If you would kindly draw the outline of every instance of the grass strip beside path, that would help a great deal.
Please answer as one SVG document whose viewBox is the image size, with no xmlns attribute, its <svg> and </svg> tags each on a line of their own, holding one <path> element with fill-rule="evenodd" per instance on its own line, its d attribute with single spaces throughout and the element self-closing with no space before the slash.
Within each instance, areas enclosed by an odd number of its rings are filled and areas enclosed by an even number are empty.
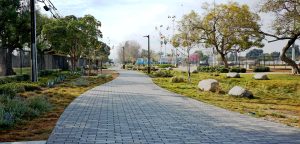
<svg viewBox="0 0 300 144">
<path fill-rule="evenodd" d="M 31 120 L 25 121 L 16 125 L 16 126 L 11 129 L 5 130 L 0 131 L 0 141 L 3 142 L 26 141 L 30 141 L 47 140 L 55 126 L 58 119 L 63 112 L 66 107 L 76 98 L 88 90 L 100 85 L 108 82 L 116 78 L 118 75 L 116 72 L 108 70 L 104 70 L 103 73 L 112 75 L 112 77 L 103 78 L 91 77 L 83 77 L 75 79 L 71 79 L 67 80 L 61 84 L 58 85 L 53 88 L 45 88 L 41 90 L 30 92 L 24 92 L 19 95 L 26 98 L 30 97 L 37 96 L 41 95 L 46 97 L 50 102 L 53 106 L 53 108 L 50 112 L 46 113 L 39 117 Z"/>
<path fill-rule="evenodd" d="M 221 74 L 220 76 L 213 76 L 207 73 L 199 73 L 197 74 L 192 74 L 192 82 L 189 84 L 185 82 L 183 83 L 171 83 L 169 78 L 153 78 L 154 83 L 161 87 L 173 92 L 210 104 L 226 109 L 244 114 L 248 114 L 255 117 L 260 117 L 270 121 L 282 123 L 291 126 L 300 128 L 300 77 L 292 75 L 284 74 L 272 74 L 268 75 L 271 80 L 264 80 L 260 81 L 252 79 L 253 74 L 241 74 L 241 78 L 234 78 L 230 79 L 225 77 L 225 74 Z M 222 92 L 219 93 L 205 92 L 198 90 L 198 82 L 205 79 L 209 79 L 210 77 L 219 81 Z M 255 99 L 237 98 L 227 95 L 228 91 L 236 85 L 241 86 L 253 92 Z M 173 72 L 175 76 L 182 76 L 186 77 L 186 74 L 174 71 L 176 72 Z"/>
</svg>

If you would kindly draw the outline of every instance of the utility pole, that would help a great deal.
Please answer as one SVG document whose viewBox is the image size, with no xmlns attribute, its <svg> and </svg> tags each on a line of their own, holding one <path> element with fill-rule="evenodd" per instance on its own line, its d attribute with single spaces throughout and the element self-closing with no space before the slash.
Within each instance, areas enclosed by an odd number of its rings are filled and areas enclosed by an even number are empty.
<svg viewBox="0 0 300 144">
<path fill-rule="evenodd" d="M 35 4 L 35 0 L 30 0 L 31 19 L 31 78 L 32 82 L 36 82 L 38 81 L 38 77 L 37 60 L 37 56 L 36 39 L 36 13 Z"/>
<path fill-rule="evenodd" d="M 123 69 L 125 69 L 125 47 L 121 47 L 123 48 Z"/>
<path fill-rule="evenodd" d="M 143 36 L 148 38 L 148 66 L 147 71 L 148 69 L 148 74 L 152 73 L 151 72 L 151 65 L 150 60 L 151 62 L 150 51 L 150 35 L 146 35 L 148 36 Z"/>
</svg>

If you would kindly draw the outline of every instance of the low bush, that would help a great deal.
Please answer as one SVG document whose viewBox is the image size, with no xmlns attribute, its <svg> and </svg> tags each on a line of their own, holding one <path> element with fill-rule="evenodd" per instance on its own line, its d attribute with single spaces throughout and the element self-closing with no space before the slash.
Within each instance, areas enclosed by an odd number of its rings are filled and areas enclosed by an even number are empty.
<svg viewBox="0 0 300 144">
<path fill-rule="evenodd" d="M 39 96 L 34 96 L 36 97 L 32 97 L 28 98 L 28 106 L 33 110 L 35 110 L 31 113 L 32 115 L 33 116 L 37 116 L 44 112 L 49 111 L 51 109 L 51 105 L 47 100 L 45 97 Z"/>
<path fill-rule="evenodd" d="M 198 72 L 198 70 L 193 70 L 192 73 L 197 74 Z"/>
<path fill-rule="evenodd" d="M 17 81 L 29 81 L 30 79 L 30 75 L 26 74 L 22 74 L 24 75 L 17 75 L 16 78 Z"/>
<path fill-rule="evenodd" d="M 17 83 L 8 83 L 6 84 L 0 85 L 0 95 L 8 95 L 12 97 L 14 97 L 17 93 L 22 92 L 26 91 L 25 90 L 25 89 L 24 85 Z"/>
<path fill-rule="evenodd" d="M 52 69 L 54 70 L 43 70 L 39 71 L 39 75 L 40 77 L 44 77 L 47 76 L 52 75 L 59 72 L 61 70 L 57 69 Z"/>
<path fill-rule="evenodd" d="M 229 71 L 229 69 L 224 67 L 225 66 L 200 66 L 197 68 L 198 72 L 205 72 L 210 73 L 214 72 L 223 73 L 228 73 Z"/>
<path fill-rule="evenodd" d="M 269 67 L 259 66 L 260 67 L 256 67 L 252 70 L 255 72 L 270 72 L 270 68 Z"/>
<path fill-rule="evenodd" d="M 78 86 L 87 86 L 91 83 L 86 79 L 81 77 L 81 78 L 76 79 L 74 82 L 72 82 L 73 85 Z"/>
<path fill-rule="evenodd" d="M 160 68 L 170 68 L 168 67 L 174 68 L 174 65 L 170 64 L 158 64 L 160 65 L 156 65 Z"/>
<path fill-rule="evenodd" d="M 39 85 L 34 83 L 10 83 L 6 84 L 0 85 L 0 94 L 2 94 L 9 95 L 13 97 L 18 93 L 28 91 L 40 90 L 41 89 Z"/>
<path fill-rule="evenodd" d="M 173 77 L 173 74 L 169 71 L 163 70 L 159 70 L 161 71 L 153 72 L 153 76 L 158 77 Z"/>
<path fill-rule="evenodd" d="M 28 99 L 25 99 L 20 97 L 16 97 L 12 98 L 6 95 L 1 95 L 0 98 L 0 130 L 3 129 L 11 127 L 16 123 L 23 120 L 27 120 L 34 117 L 38 116 L 43 113 L 50 110 L 51 106 L 51 104 L 43 97 L 32 97 Z"/>
<path fill-rule="evenodd" d="M 171 83 L 180 83 L 185 81 L 184 77 L 180 76 L 176 76 L 171 78 Z"/>
<path fill-rule="evenodd" d="M 230 70 L 230 72 L 242 73 L 246 73 L 247 70 L 244 68 L 236 67 L 232 67 Z"/>
<path fill-rule="evenodd" d="M 21 75 L 11 76 L 0 78 L 0 84 L 5 84 L 15 82 L 28 81 L 30 80 L 30 76 L 28 74 L 25 74 Z"/>
<path fill-rule="evenodd" d="M 132 65 L 127 65 L 126 64 L 125 69 L 129 70 L 132 70 L 134 66 Z"/>
</svg>

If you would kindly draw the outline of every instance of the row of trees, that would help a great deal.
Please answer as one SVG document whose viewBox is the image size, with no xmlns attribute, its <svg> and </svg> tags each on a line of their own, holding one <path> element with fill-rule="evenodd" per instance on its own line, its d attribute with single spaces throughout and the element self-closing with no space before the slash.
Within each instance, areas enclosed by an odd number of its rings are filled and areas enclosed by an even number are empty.
<svg viewBox="0 0 300 144">
<path fill-rule="evenodd" d="M 92 62 L 102 62 L 107 60 L 110 53 L 110 47 L 99 40 L 102 36 L 102 32 L 100 31 L 101 23 L 91 15 L 87 15 L 83 17 L 77 17 L 72 15 L 57 19 L 47 17 L 39 12 L 37 12 L 37 46 L 39 55 L 43 56 L 44 54 L 49 52 L 69 57 L 71 60 L 72 70 L 75 70 L 78 59 L 83 58 L 87 59 L 90 66 Z M 24 49 L 30 47 L 30 15 L 28 2 L 22 3 L 25 0 L 0 0 L 0 55 L 5 56 L 0 58 L 0 70 L 4 71 L 4 75 L 13 75 L 15 74 L 12 67 L 12 54 L 15 49 Z"/>
<path fill-rule="evenodd" d="M 300 70 L 295 62 L 289 58 L 286 54 L 288 50 L 300 36 L 300 29 L 299 25 L 300 19 L 300 11 L 299 9 L 300 3 L 297 1 L 267 0 L 263 0 L 261 6 L 261 12 L 273 12 L 276 16 L 272 27 L 274 31 L 274 34 L 267 33 L 261 29 L 261 25 L 259 25 L 260 18 L 258 14 L 251 12 L 247 5 L 241 5 L 234 2 L 230 2 L 227 4 L 220 4 L 213 6 L 207 4 L 203 7 L 205 11 L 202 18 L 197 12 L 193 11 L 186 15 L 185 14 L 178 23 L 178 32 L 172 37 L 172 45 L 176 48 L 181 48 L 185 50 L 188 62 L 188 76 L 190 77 L 190 66 L 189 58 L 191 49 L 198 45 L 202 45 L 206 48 L 213 48 L 215 52 L 217 52 L 221 58 L 225 67 L 228 67 L 227 56 L 230 53 L 234 51 L 241 52 L 253 47 L 260 48 L 264 47 L 263 40 L 267 37 L 275 38 L 271 42 L 282 40 L 288 40 L 287 45 L 283 48 L 280 56 L 281 60 L 287 63 L 293 67 L 295 74 L 300 72 Z"/>
<path fill-rule="evenodd" d="M 119 62 L 123 63 L 123 60 L 125 60 L 125 63 L 132 63 L 134 64 L 137 60 L 138 58 L 142 58 L 147 59 L 148 57 L 148 50 L 142 49 L 140 44 L 136 41 L 132 40 L 129 40 L 119 44 L 118 48 L 118 53 Z M 160 54 L 155 52 L 156 51 L 150 50 L 152 62 L 153 61 L 157 62 L 159 60 L 160 56 Z"/>
</svg>

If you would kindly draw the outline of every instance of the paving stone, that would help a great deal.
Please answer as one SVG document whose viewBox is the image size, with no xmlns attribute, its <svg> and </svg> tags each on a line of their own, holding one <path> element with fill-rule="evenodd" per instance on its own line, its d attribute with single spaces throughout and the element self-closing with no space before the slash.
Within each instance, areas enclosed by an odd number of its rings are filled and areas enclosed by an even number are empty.
<svg viewBox="0 0 300 144">
<path fill-rule="evenodd" d="M 249 143 L 253 144 L 274 143 L 287 143 L 296 144 L 300 142 L 300 130 L 279 124 L 232 112 L 172 93 L 157 86 L 146 75 L 132 71 L 125 71 L 119 70 L 120 76 L 116 79 L 108 83 L 89 90 L 76 99 L 69 105 L 61 116 L 47 143 L 67 143 L 71 142 L 76 143 L 170 143 L 235 143 Z"/>
</svg>

